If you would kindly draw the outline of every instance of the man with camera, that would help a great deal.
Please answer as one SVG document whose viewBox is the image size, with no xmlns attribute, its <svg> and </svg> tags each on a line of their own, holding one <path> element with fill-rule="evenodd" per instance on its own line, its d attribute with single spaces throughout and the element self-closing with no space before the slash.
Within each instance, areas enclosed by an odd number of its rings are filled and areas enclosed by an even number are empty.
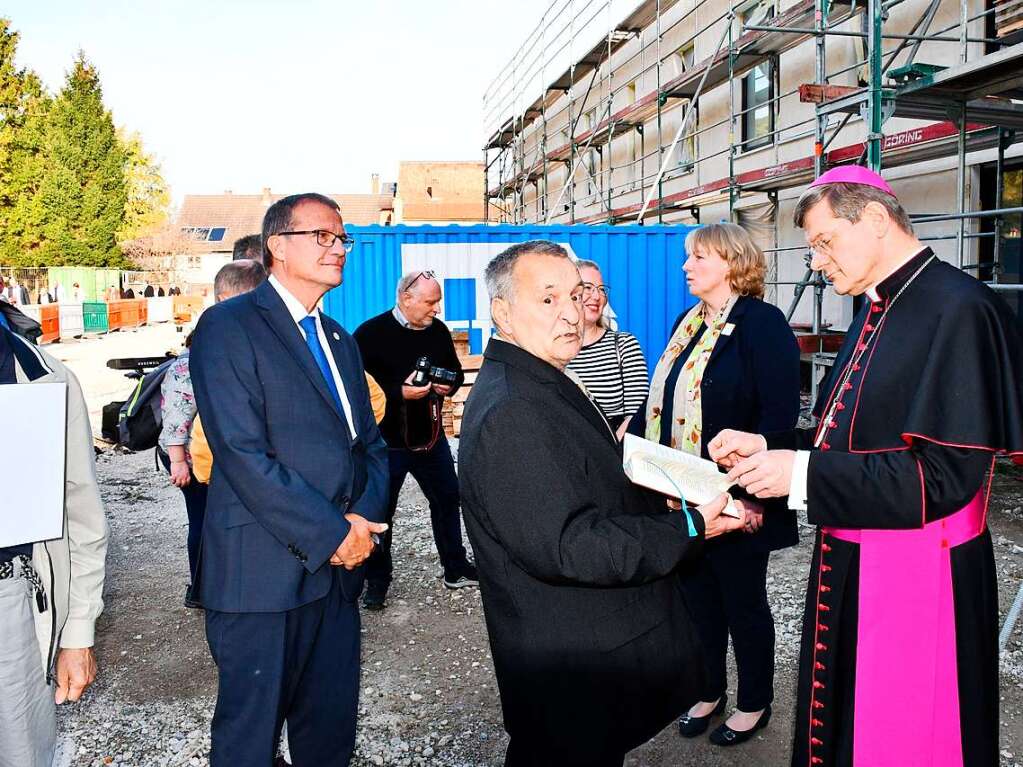
<svg viewBox="0 0 1023 767">
<path fill-rule="evenodd" d="M 386 394 L 386 413 L 379 427 L 389 448 L 390 492 L 386 522 L 392 522 L 402 484 L 409 473 L 416 479 L 429 502 L 434 539 L 444 572 L 444 585 L 451 589 L 477 585 L 476 569 L 468 560 L 462 540 L 458 482 L 450 449 L 441 425 L 442 398 L 453 395 L 463 382 L 463 374 L 448 327 L 437 318 L 442 300 L 441 285 L 432 271 L 415 271 L 402 276 L 397 285 L 395 307 L 365 322 L 354 333 L 368 373 L 378 382 Z M 393 527 L 389 527 L 367 565 L 367 588 L 362 602 L 367 609 L 382 610 L 392 577 L 391 536 Z"/>
</svg>

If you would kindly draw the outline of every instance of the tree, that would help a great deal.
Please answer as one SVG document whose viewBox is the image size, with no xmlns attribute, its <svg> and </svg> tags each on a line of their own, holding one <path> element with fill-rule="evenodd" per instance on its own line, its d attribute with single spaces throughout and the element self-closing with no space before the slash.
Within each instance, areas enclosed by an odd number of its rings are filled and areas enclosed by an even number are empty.
<svg viewBox="0 0 1023 767">
<path fill-rule="evenodd" d="M 37 196 L 44 174 L 42 151 L 47 117 L 51 101 L 38 77 L 29 70 L 15 68 L 14 61 L 19 35 L 12 30 L 7 19 L 0 18 L 0 261 L 16 266 L 28 266 L 37 264 L 42 240 L 42 222 L 44 213 Z"/>
<path fill-rule="evenodd" d="M 43 212 L 42 242 L 39 252 L 39 263 L 48 265 L 123 266 L 127 264 L 117 245 L 117 234 L 124 222 L 127 197 L 125 175 L 125 154 L 118 140 L 111 115 L 104 107 L 98 73 L 80 51 L 62 89 L 53 101 L 46 117 L 42 151 L 44 175 L 36 199 Z"/>
<path fill-rule="evenodd" d="M 159 165 L 153 156 L 146 152 L 141 137 L 137 132 L 126 135 L 123 131 L 119 131 L 118 138 L 125 160 L 124 167 L 126 187 L 126 203 L 124 221 L 118 233 L 118 241 L 122 244 L 153 236 L 163 228 L 169 218 L 170 194 Z"/>
<path fill-rule="evenodd" d="M 174 269 L 174 257 L 178 254 L 187 253 L 195 242 L 193 238 L 182 231 L 181 227 L 174 223 L 169 213 L 163 225 L 135 239 L 122 241 L 121 247 L 124 254 L 138 269 L 148 271 L 168 271 Z"/>
</svg>

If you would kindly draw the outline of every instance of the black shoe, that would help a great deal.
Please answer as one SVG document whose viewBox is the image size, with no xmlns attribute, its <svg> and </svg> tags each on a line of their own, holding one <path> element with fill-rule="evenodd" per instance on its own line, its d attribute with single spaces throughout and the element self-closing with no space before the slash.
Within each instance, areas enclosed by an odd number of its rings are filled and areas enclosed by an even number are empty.
<svg viewBox="0 0 1023 767">
<path fill-rule="evenodd" d="M 710 713 L 702 717 L 697 717 L 691 716 L 687 713 L 679 719 L 678 724 L 680 735 L 687 738 L 695 737 L 704 733 L 708 728 L 710 719 L 720 715 L 724 712 L 727 702 L 727 695 L 722 695 L 719 699 L 718 703 Z"/>
<path fill-rule="evenodd" d="M 384 609 L 385 605 L 387 590 L 387 586 L 372 583 L 368 583 L 363 598 L 363 605 L 364 609 L 372 611 L 378 611 Z"/>
<path fill-rule="evenodd" d="M 477 571 L 474 565 L 466 561 L 457 567 L 451 570 L 445 570 L 443 581 L 445 586 L 450 589 L 457 589 L 470 586 L 478 586 L 479 584 Z"/>
<path fill-rule="evenodd" d="M 716 745 L 723 746 L 731 746 L 740 744 L 750 739 L 757 731 L 765 728 L 769 723 L 771 716 L 771 707 L 769 704 L 764 710 L 759 719 L 753 727 L 748 730 L 742 731 L 736 731 L 724 724 L 720 725 L 709 737 L 710 742 Z"/>
</svg>

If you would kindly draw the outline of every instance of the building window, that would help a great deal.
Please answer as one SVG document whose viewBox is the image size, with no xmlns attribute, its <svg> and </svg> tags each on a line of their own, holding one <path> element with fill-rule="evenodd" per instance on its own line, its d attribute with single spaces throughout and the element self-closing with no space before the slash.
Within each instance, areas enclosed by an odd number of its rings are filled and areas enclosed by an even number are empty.
<svg viewBox="0 0 1023 767">
<path fill-rule="evenodd" d="M 593 195 L 594 199 L 590 202 L 596 202 L 596 196 L 599 192 L 599 186 L 600 176 L 602 172 L 601 161 L 597 150 L 590 147 L 585 156 L 584 163 L 587 174 L 587 195 Z"/>
<path fill-rule="evenodd" d="M 696 157 L 696 133 L 698 129 L 698 109 L 691 117 L 684 136 L 680 139 L 676 149 L 677 165 L 680 171 L 686 173 L 693 170 Z M 680 119 L 685 120 L 687 113 L 692 103 L 686 100 Z"/>
<path fill-rule="evenodd" d="M 615 105 L 616 108 L 629 106 L 635 103 L 637 99 L 637 85 L 636 80 L 632 82 L 628 83 L 622 91 L 621 103 Z"/>
<path fill-rule="evenodd" d="M 742 150 L 747 151 L 773 143 L 774 119 L 774 62 L 769 60 L 753 68 L 751 72 L 742 78 Z"/>
<path fill-rule="evenodd" d="M 223 240 L 226 232 L 226 227 L 182 227 L 182 234 L 189 238 L 198 241 L 219 242 Z"/>
<path fill-rule="evenodd" d="M 748 5 L 741 9 L 738 13 L 738 18 L 741 26 L 739 31 L 740 35 L 745 33 L 745 28 L 749 25 L 764 25 L 775 16 L 774 0 L 758 0 L 758 1 Z"/>
<path fill-rule="evenodd" d="M 694 43 L 688 43 L 675 51 L 669 58 L 670 66 L 670 77 L 677 77 L 692 68 L 694 63 Z"/>
</svg>

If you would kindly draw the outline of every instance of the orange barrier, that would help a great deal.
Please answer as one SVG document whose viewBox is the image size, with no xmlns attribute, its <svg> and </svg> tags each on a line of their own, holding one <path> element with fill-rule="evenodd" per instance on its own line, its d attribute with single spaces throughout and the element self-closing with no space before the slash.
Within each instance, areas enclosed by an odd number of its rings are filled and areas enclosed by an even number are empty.
<svg viewBox="0 0 1023 767">
<path fill-rule="evenodd" d="M 107 301 L 108 313 L 108 328 L 111 332 L 125 327 L 124 318 L 125 305 L 131 302 L 127 300 Z"/>
<path fill-rule="evenodd" d="M 138 306 L 138 322 L 139 326 L 148 324 L 148 303 L 147 299 L 144 298 L 135 300 Z"/>
<path fill-rule="evenodd" d="M 122 311 L 122 327 L 127 328 L 137 328 L 139 325 L 139 311 L 138 300 L 130 299 L 124 302 L 124 307 Z"/>
<path fill-rule="evenodd" d="M 56 304 L 47 304 L 41 306 L 40 317 L 40 323 L 42 327 L 42 335 L 37 342 L 41 344 L 51 343 L 59 339 L 60 335 L 59 316 L 59 306 Z"/>
<path fill-rule="evenodd" d="M 176 325 L 184 325 L 190 323 L 200 315 L 204 307 L 204 302 L 202 296 L 175 296 L 173 303 L 173 318 Z"/>
</svg>

